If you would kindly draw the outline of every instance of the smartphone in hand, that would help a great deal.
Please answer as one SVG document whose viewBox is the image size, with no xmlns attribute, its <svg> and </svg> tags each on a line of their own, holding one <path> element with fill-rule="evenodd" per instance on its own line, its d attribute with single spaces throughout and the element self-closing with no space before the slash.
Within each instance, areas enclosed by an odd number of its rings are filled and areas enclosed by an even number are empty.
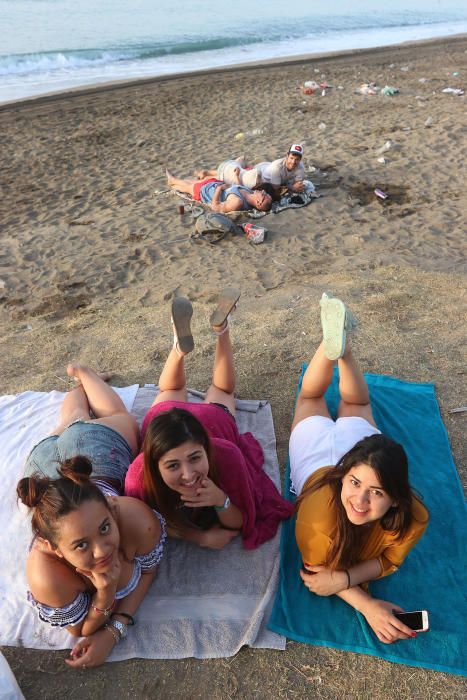
<svg viewBox="0 0 467 700">
<path fill-rule="evenodd" d="M 399 612 L 393 611 L 394 616 L 406 625 L 416 632 L 424 632 L 429 630 L 429 624 L 428 611 L 424 610 L 419 610 L 421 611 Z"/>
</svg>

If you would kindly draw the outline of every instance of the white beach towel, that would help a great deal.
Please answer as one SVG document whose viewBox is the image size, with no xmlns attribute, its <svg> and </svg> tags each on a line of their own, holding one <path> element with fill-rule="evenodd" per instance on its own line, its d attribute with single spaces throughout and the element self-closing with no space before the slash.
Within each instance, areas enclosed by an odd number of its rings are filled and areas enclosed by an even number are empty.
<svg viewBox="0 0 467 700">
<path fill-rule="evenodd" d="M 243 644 L 261 648 L 285 649 L 285 638 L 267 630 L 266 626 L 277 586 L 279 562 L 279 535 L 254 551 L 245 551 L 238 537 L 222 552 L 208 550 L 180 541 L 169 541 L 155 580 L 136 615 L 137 622 L 128 635 L 112 652 L 109 661 L 131 658 L 209 658 L 232 656 Z M 31 539 L 30 523 L 21 504 L 17 506 L 15 489 L 29 451 L 56 423 L 64 394 L 57 392 L 45 393 L 25 392 L 16 396 L 0 396 L 0 452 L 3 480 L 0 496 L 0 608 L 0 645 L 21 646 L 40 649 L 63 649 L 72 647 L 75 640 L 66 632 L 42 623 L 26 600 L 27 583 L 25 573 L 25 564 Z M 237 421 L 241 432 L 252 431 L 259 440 L 265 453 L 265 470 L 279 487 L 279 472 L 271 410 L 268 403 L 257 401 L 238 401 Z M 152 402 L 156 389 L 133 386 L 117 390 L 127 407 L 141 420 Z M 189 400 L 202 401 L 202 393 L 192 392 Z"/>
</svg>

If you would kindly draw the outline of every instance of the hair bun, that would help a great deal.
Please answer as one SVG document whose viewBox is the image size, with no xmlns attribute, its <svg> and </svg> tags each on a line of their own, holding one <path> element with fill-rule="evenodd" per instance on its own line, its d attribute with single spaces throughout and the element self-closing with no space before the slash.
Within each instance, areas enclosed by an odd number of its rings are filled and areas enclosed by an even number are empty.
<svg viewBox="0 0 467 700">
<path fill-rule="evenodd" d="M 50 480 L 46 477 L 42 477 L 37 473 L 30 477 L 23 478 L 18 482 L 16 491 L 19 499 L 29 508 L 34 508 L 38 505 L 47 489 L 49 488 Z"/>
<path fill-rule="evenodd" d="M 86 456 L 79 455 L 72 458 L 62 461 L 58 469 L 59 472 L 62 477 L 69 479 L 79 485 L 88 481 L 92 473 L 92 463 Z"/>
</svg>

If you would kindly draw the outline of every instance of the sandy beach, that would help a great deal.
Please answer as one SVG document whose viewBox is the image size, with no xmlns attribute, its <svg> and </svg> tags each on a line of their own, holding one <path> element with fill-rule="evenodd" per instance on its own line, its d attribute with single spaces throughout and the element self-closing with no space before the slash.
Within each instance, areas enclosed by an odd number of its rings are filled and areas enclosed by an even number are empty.
<svg viewBox="0 0 467 700">
<path fill-rule="evenodd" d="M 364 370 L 396 376 L 406 380 L 434 382 L 460 477 L 466 486 L 465 413 L 449 413 L 465 404 L 465 348 L 466 288 L 465 97 L 441 92 L 445 87 L 466 88 L 467 37 L 413 44 L 113 86 L 0 107 L 0 142 L 3 156 L 0 177 L 0 360 L 1 394 L 64 388 L 65 364 L 73 358 L 116 373 L 114 385 L 155 382 L 171 343 L 170 301 L 175 294 L 189 296 L 194 305 L 193 329 L 197 348 L 187 363 L 189 385 L 202 390 L 209 384 L 213 345 L 208 319 L 219 288 L 228 284 L 242 287 L 242 296 L 232 330 L 236 355 L 238 396 L 271 400 L 281 463 L 285 461 L 295 389 L 301 362 L 309 359 L 320 338 L 318 299 L 326 289 L 346 300 L 360 322 L 353 346 Z M 286 653 L 244 650 L 232 659 L 201 661 L 128 661 L 76 673 L 64 667 L 63 654 L 9 648 L 3 649 L 27 699 L 68 697 L 177 698 L 222 698 L 387 698 L 396 693 L 409 698 L 465 698 L 465 683 L 460 677 L 392 664 L 375 658 L 288 642 Z M 196 166 L 214 166 L 225 158 L 244 153 L 250 163 L 281 157 L 292 141 L 305 144 L 304 164 L 321 197 L 305 208 L 268 215 L 259 222 L 270 230 L 265 244 L 253 247 L 243 236 L 228 237 L 215 246 L 189 238 L 195 227 L 190 213 L 179 216 L 177 196 L 166 192 L 165 167 L 187 178 Z M 355 89 L 368 81 L 401 89 L 394 97 L 355 95 Z M 304 95 L 299 88 L 308 79 L 333 85 L 325 94 Z M 389 194 L 385 203 L 373 194 L 376 187 Z"/>
</svg>

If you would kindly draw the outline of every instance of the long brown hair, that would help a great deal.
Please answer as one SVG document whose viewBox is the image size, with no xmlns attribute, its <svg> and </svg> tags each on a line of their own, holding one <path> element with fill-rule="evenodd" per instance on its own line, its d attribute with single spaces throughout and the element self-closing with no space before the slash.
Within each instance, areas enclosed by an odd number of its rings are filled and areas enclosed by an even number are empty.
<svg viewBox="0 0 467 700">
<path fill-rule="evenodd" d="M 408 479 L 408 461 L 405 451 L 401 445 L 382 435 L 378 434 L 365 438 L 359 442 L 341 458 L 335 467 L 331 467 L 313 484 L 302 492 L 297 500 L 296 509 L 307 495 L 327 485 L 331 488 L 331 506 L 336 518 L 336 530 L 325 564 L 333 569 L 350 567 L 358 562 L 358 555 L 367 531 L 364 527 L 352 524 L 349 520 L 341 500 L 342 479 L 357 463 L 365 463 L 373 469 L 379 480 L 382 488 L 395 502 L 382 517 L 379 521 L 382 529 L 396 533 L 398 539 L 403 538 L 410 526 L 413 519 L 412 510 L 412 499 L 417 498 L 412 491 Z"/>
<path fill-rule="evenodd" d="M 188 524 L 181 513 L 180 508 L 183 503 L 180 498 L 180 494 L 169 487 L 162 478 L 159 467 L 159 462 L 166 453 L 188 441 L 192 441 L 202 446 L 207 454 L 209 466 L 208 477 L 218 485 L 218 470 L 212 455 L 210 440 L 206 431 L 198 419 L 188 411 L 178 408 L 174 408 L 170 410 L 162 412 L 152 419 L 149 424 L 144 438 L 143 447 L 144 461 L 143 476 L 145 493 L 147 502 L 161 513 L 166 520 L 169 526 L 179 528 Z"/>
<path fill-rule="evenodd" d="M 83 456 L 77 456 L 59 463 L 58 469 L 59 478 L 52 479 L 37 473 L 21 479 L 17 485 L 17 498 L 32 511 L 32 518 L 31 522 L 33 533 L 49 541 L 53 546 L 57 546 L 59 523 L 60 518 L 78 509 L 83 502 L 90 500 L 98 501 L 109 508 L 106 498 L 96 485 L 89 478 L 92 472 L 92 465 L 89 459 Z"/>
</svg>

